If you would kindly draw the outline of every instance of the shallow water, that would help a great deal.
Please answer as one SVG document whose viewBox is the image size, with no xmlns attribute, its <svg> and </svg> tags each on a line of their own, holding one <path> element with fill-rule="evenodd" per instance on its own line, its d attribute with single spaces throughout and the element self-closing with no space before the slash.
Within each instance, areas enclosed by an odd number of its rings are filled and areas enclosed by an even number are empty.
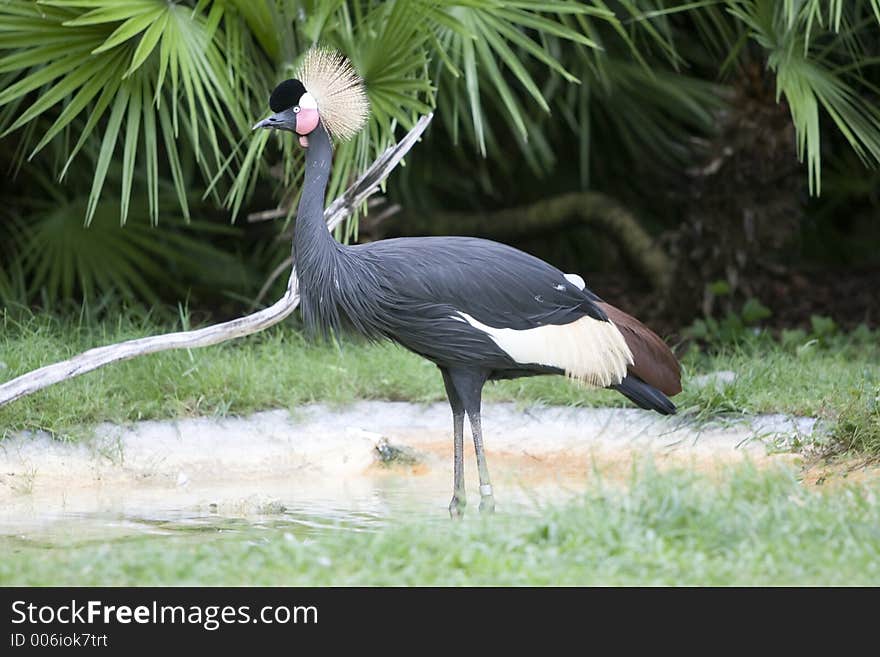
<svg viewBox="0 0 880 657">
<path fill-rule="evenodd" d="M 263 412 L 247 418 L 201 418 L 171 422 L 145 422 L 129 427 L 102 426 L 93 440 L 75 444 L 60 443 L 47 436 L 23 436 L 0 443 L 0 544 L 48 547 L 150 536 L 193 536 L 201 539 L 233 533 L 288 534 L 304 540 L 337 531 L 376 531 L 396 519 L 417 518 L 449 522 L 447 508 L 453 486 L 448 408 L 444 405 L 366 402 L 339 409 L 315 405 L 299 409 L 295 417 L 284 411 Z M 736 460 L 769 461 L 786 457 L 770 456 L 762 440 L 783 441 L 812 430 L 811 421 L 776 417 L 756 418 L 752 423 L 696 428 L 675 420 L 628 409 L 520 408 L 508 403 L 484 408 L 484 430 L 498 513 L 539 513 L 542 504 L 561 501 L 581 492 L 596 478 L 626 480 L 638 458 L 649 458 L 656 463 L 708 470 Z M 376 445 L 384 439 L 415 454 L 415 463 L 380 464 Z M 469 453 L 465 466 L 471 514 L 476 514 L 479 500 L 474 459 Z"/>
<path fill-rule="evenodd" d="M 142 504 L 130 496 L 104 503 L 98 511 L 61 510 L 39 511 L 0 523 L 0 543 L 37 546 L 49 548 L 129 539 L 133 537 L 190 536 L 208 539 L 213 535 L 237 533 L 253 537 L 262 533 L 269 539 L 279 534 L 290 534 L 301 540 L 341 531 L 356 532 L 378 531 L 391 522 L 414 519 L 450 522 L 447 509 L 452 484 L 436 473 L 413 474 L 409 469 L 383 469 L 366 473 L 356 481 L 347 480 L 331 495 L 321 495 L 319 483 L 311 486 L 309 491 L 298 484 L 255 486 L 260 491 L 241 497 L 246 490 L 238 483 L 227 488 L 218 486 L 187 491 L 188 503 L 179 507 L 173 503 L 180 495 L 170 497 L 167 505 L 157 504 L 152 495 Z M 538 514 L 543 504 L 571 497 L 586 488 L 587 476 L 543 483 L 536 488 L 518 490 L 505 473 L 499 473 L 507 484 L 496 487 L 497 513 Z M 478 514 L 479 497 L 476 490 L 471 492 L 469 514 Z"/>
</svg>

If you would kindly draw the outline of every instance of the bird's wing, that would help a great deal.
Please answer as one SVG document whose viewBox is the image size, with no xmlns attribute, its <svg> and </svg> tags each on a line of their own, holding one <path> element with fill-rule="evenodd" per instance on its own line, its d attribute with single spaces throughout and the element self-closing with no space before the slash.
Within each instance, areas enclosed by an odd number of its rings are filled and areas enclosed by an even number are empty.
<svg viewBox="0 0 880 657">
<path fill-rule="evenodd" d="M 564 325 L 586 316 L 605 322 L 608 317 L 598 304 L 600 299 L 586 288 L 582 289 L 558 269 L 540 259 L 508 246 L 493 241 L 471 238 L 450 237 L 446 238 L 408 238 L 385 240 L 368 245 L 375 256 L 394 297 L 447 304 L 488 326 L 521 330 L 550 325 Z"/>
<path fill-rule="evenodd" d="M 628 370 L 645 382 L 669 396 L 673 396 L 681 392 L 681 369 L 678 360 L 663 340 L 638 320 L 630 315 L 607 303 L 600 302 L 600 306 L 621 332 L 633 355 L 633 363 Z"/>
<path fill-rule="evenodd" d="M 372 243 L 360 251 L 362 257 L 372 259 L 387 290 L 389 320 L 398 324 L 394 334 L 398 340 L 410 345 L 460 334 L 491 341 L 517 366 L 533 365 L 565 371 L 568 375 L 591 385 L 603 387 L 620 383 L 632 361 L 632 355 L 622 335 L 599 306 L 599 298 L 585 289 L 581 289 L 559 270 L 543 261 L 506 245 L 472 238 L 405 238 Z M 422 346 L 419 353 L 428 353 L 429 347 Z M 469 351 L 475 359 L 479 354 Z"/>
</svg>

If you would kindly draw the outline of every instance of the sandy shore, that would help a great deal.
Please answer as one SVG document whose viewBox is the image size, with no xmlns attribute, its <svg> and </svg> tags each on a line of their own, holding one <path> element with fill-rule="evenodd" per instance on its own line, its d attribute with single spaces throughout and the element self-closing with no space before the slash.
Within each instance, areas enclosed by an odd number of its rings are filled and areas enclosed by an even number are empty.
<svg viewBox="0 0 880 657">
<path fill-rule="evenodd" d="M 251 515 L 298 508 L 323 515 L 385 514 L 390 506 L 410 504 L 436 510 L 446 506 L 451 492 L 451 419 L 447 404 L 423 405 L 399 402 L 362 402 L 341 408 L 317 404 L 300 407 L 295 413 L 272 411 L 239 418 L 198 418 L 164 422 L 141 422 L 128 427 L 101 425 L 93 438 L 76 444 L 58 442 L 46 435 L 19 435 L 0 444 L 0 524 L 8 532 L 94 514 L 147 517 L 207 513 Z M 681 420 L 632 409 L 584 409 L 561 407 L 519 407 L 513 404 L 488 404 L 483 415 L 485 439 L 499 507 L 577 492 L 586 486 L 591 477 L 624 478 L 632 471 L 633 463 L 648 456 L 657 466 L 681 465 L 707 471 L 745 458 L 760 465 L 793 458 L 767 448 L 812 433 L 814 420 L 762 415 L 742 422 L 697 427 Z M 416 460 L 389 466 L 382 463 L 376 447 L 383 440 L 414 456 Z M 471 497 L 478 498 L 472 453 L 465 465 Z"/>
</svg>

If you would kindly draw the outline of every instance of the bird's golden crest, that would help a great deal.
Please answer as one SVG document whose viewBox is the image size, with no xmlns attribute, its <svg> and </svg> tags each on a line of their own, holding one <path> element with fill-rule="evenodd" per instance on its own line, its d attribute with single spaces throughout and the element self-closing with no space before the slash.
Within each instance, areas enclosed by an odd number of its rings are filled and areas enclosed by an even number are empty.
<svg viewBox="0 0 880 657">
<path fill-rule="evenodd" d="M 308 93 L 315 99 L 323 124 L 333 139 L 345 141 L 352 138 L 364 127 L 369 115 L 369 103 L 363 81 L 349 60 L 335 50 L 320 46 L 315 46 L 306 53 L 296 74 Z"/>
</svg>

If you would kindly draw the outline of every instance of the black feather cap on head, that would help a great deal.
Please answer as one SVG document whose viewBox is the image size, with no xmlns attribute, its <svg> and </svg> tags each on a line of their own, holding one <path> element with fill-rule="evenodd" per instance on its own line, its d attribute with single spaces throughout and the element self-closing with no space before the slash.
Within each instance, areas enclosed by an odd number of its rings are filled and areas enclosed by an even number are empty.
<svg viewBox="0 0 880 657">
<path fill-rule="evenodd" d="M 298 104 L 302 95 L 306 93 L 306 89 L 301 81 L 296 79 L 289 79 L 280 83 L 272 92 L 269 100 L 269 104 L 272 111 L 277 113 L 293 107 Z"/>
</svg>

